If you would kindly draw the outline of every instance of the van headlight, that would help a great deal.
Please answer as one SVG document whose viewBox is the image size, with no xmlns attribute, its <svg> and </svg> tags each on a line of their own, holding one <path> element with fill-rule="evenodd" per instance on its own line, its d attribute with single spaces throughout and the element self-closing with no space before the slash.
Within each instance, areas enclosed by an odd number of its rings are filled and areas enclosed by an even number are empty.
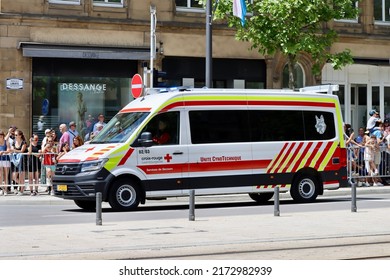
<svg viewBox="0 0 390 280">
<path fill-rule="evenodd" d="M 87 172 L 98 171 L 102 169 L 104 165 L 108 160 L 109 159 L 99 159 L 99 160 L 84 162 L 81 167 L 81 172 Z"/>
</svg>

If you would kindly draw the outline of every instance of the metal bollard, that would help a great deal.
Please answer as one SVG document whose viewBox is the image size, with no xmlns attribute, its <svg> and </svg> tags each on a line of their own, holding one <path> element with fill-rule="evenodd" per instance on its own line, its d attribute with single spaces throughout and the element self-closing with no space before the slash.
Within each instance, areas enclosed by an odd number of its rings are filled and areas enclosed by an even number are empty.
<svg viewBox="0 0 390 280">
<path fill-rule="evenodd" d="M 189 203 L 189 219 L 190 221 L 194 221 L 195 219 L 195 190 L 190 190 Z"/>
<path fill-rule="evenodd" d="M 102 225 L 102 194 L 103 193 L 100 192 L 96 193 L 96 225 Z"/>
<path fill-rule="evenodd" d="M 276 188 L 275 186 L 274 193 L 274 216 L 280 216 L 280 212 L 279 205 L 280 205 L 279 200 L 279 186 L 277 186 Z"/>
<path fill-rule="evenodd" d="M 352 183 L 351 186 L 351 212 L 357 212 L 357 201 L 356 203 L 357 197 L 356 199 L 357 194 L 356 187 L 356 183 Z"/>
</svg>

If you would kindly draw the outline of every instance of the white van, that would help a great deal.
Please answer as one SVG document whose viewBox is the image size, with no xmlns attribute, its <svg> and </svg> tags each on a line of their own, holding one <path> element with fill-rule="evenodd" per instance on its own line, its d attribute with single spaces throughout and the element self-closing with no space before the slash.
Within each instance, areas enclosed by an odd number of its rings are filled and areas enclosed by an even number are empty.
<svg viewBox="0 0 390 280">
<path fill-rule="evenodd" d="M 347 185 L 346 154 L 340 105 L 337 96 L 330 94 L 284 90 L 199 89 L 162 91 L 150 89 L 145 95 L 131 102 L 116 115 L 90 143 L 73 150 L 62 157 L 57 165 L 53 181 L 55 196 L 72 200 L 83 209 L 95 209 L 95 194 L 101 191 L 103 200 L 108 202 L 113 209 L 130 211 L 149 198 L 160 198 L 188 196 L 190 190 L 195 190 L 195 195 L 247 194 L 257 202 L 264 202 L 272 198 L 276 185 L 282 193 L 289 191 L 293 199 L 300 202 L 311 202 L 326 189 L 335 189 Z"/>
</svg>

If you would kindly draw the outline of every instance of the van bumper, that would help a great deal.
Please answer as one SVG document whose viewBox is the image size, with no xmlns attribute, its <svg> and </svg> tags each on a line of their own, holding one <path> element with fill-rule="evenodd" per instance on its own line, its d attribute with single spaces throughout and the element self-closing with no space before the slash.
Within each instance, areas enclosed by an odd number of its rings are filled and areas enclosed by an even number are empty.
<svg viewBox="0 0 390 280">
<path fill-rule="evenodd" d="M 54 196 L 65 199 L 78 200 L 96 200 L 96 193 L 98 192 L 102 193 L 102 197 L 103 201 L 107 201 L 108 187 L 109 183 L 114 177 L 110 172 L 103 168 L 103 169 L 96 173 L 80 173 L 73 175 L 67 175 L 55 174 L 53 180 L 53 184 Z"/>
</svg>

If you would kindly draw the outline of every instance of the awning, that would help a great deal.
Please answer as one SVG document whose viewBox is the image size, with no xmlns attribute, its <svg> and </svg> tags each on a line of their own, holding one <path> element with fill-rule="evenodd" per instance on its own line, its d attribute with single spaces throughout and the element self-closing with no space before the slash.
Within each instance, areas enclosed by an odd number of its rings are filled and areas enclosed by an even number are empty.
<svg viewBox="0 0 390 280">
<path fill-rule="evenodd" d="M 123 60 L 146 60 L 150 59 L 150 49 L 146 47 L 125 48 L 105 47 L 76 46 L 60 45 L 52 45 L 29 42 L 19 42 L 19 48 L 22 49 L 23 56 L 28 57 L 64 58 L 89 59 L 100 59 Z"/>
</svg>

